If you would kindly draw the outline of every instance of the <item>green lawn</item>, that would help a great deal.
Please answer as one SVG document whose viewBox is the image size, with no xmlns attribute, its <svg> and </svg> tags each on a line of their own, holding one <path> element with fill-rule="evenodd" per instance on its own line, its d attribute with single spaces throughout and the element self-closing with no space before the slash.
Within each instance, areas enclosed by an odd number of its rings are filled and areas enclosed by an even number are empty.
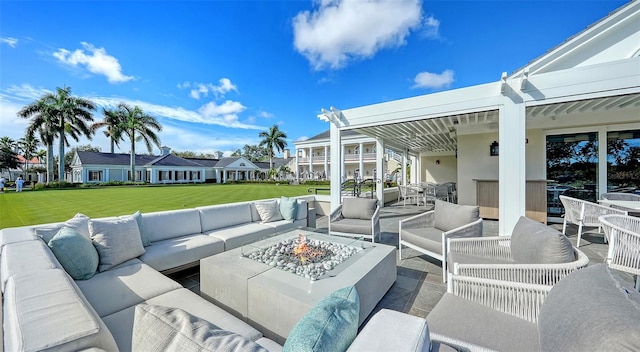
<svg viewBox="0 0 640 352">
<path fill-rule="evenodd" d="M 25 191 L 18 193 L 11 190 L 0 195 L 0 228 L 64 221 L 80 212 L 92 218 L 130 214 L 137 211 L 146 212 L 187 208 L 192 208 L 198 206 L 218 204 L 277 197 L 307 195 L 308 186 L 261 184 L 207 184 L 205 185 L 147 186 L 110 187 L 97 188 Z"/>
</svg>

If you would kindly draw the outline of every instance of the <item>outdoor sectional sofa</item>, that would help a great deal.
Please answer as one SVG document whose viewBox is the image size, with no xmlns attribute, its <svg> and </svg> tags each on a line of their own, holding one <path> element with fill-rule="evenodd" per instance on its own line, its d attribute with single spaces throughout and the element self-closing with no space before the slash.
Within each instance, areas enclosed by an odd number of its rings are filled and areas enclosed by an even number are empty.
<svg viewBox="0 0 640 352">
<path fill-rule="evenodd" d="M 281 346 L 263 337 L 259 331 L 204 299 L 162 274 L 198 264 L 201 259 L 284 230 L 307 226 L 308 204 L 304 198 L 298 198 L 297 202 L 297 215 L 294 221 L 280 220 L 262 224 L 255 201 L 140 214 L 135 221 L 150 243 L 140 255 L 115 264 L 85 280 L 74 280 L 65 270 L 50 248 L 38 235 L 50 233 L 50 238 L 63 226 L 77 226 L 77 231 L 85 236 L 90 236 L 89 219 L 78 215 L 66 222 L 4 229 L 0 232 L 0 273 L 3 296 L 3 329 L 4 351 L 32 350 L 80 350 L 94 348 L 110 351 L 127 351 L 132 349 L 135 308 L 140 303 L 179 308 L 224 330 L 233 332 L 270 350 L 280 350 Z M 112 217 L 91 220 L 94 228 L 101 224 L 120 224 L 129 221 L 131 217 Z M 116 253 L 130 252 L 129 248 L 134 246 L 125 245 Z M 101 255 L 100 270 L 103 264 Z"/>
<path fill-rule="evenodd" d="M 314 209 L 309 209 L 307 203 L 314 197 L 299 197 L 297 201 L 297 215 L 294 221 L 279 220 L 263 223 L 255 202 L 247 202 L 97 219 L 92 219 L 79 215 L 66 222 L 4 229 L 0 231 L 0 287 L 3 293 L 0 338 L 4 351 L 65 351 L 202 350 L 183 334 L 193 334 L 210 342 L 219 343 L 230 350 L 245 351 L 281 351 L 284 347 L 263 336 L 260 331 L 162 274 L 197 264 L 199 259 L 234 248 L 276 232 L 307 225 L 307 216 L 314 216 Z M 451 351 L 450 347 L 430 339 L 425 319 L 402 313 L 383 310 L 372 317 L 363 331 L 351 344 L 349 351 L 385 351 L 392 345 L 396 351 Z M 63 226 L 72 228 L 83 236 L 93 236 L 93 245 L 100 254 L 99 270 L 88 279 L 73 279 L 56 255 L 47 236 L 55 236 Z M 137 253 L 130 248 L 144 248 L 143 253 L 122 262 L 103 254 L 107 246 L 94 244 L 104 236 L 104 226 L 135 227 L 140 238 L 137 243 L 110 243 L 118 253 Z M 333 341 L 333 333 L 342 334 L 334 330 L 326 330 L 324 340 Z M 401 331 L 393 340 L 387 339 L 390 328 Z"/>
</svg>

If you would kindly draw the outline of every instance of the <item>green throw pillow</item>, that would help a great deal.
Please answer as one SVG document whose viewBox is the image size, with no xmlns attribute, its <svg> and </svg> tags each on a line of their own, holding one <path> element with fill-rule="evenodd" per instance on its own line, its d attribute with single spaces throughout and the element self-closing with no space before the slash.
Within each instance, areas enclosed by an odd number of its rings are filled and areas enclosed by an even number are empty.
<svg viewBox="0 0 640 352">
<path fill-rule="evenodd" d="M 296 220 L 297 214 L 297 200 L 294 198 L 290 198 L 282 196 L 280 200 L 279 209 L 282 216 L 285 220 L 292 221 Z"/>
<path fill-rule="evenodd" d="M 336 291 L 323 299 L 302 318 L 294 327 L 290 333 L 283 347 L 282 352 L 336 351 L 346 351 L 356 337 L 359 320 L 359 310 L 360 306 L 358 294 L 354 285 Z"/>
<path fill-rule="evenodd" d="M 49 241 L 48 245 L 60 263 L 68 274 L 75 280 L 87 280 L 94 276 L 98 266 L 99 260 L 98 254 L 91 241 L 81 234 L 75 229 L 68 227 L 62 227 L 56 235 Z"/>
</svg>

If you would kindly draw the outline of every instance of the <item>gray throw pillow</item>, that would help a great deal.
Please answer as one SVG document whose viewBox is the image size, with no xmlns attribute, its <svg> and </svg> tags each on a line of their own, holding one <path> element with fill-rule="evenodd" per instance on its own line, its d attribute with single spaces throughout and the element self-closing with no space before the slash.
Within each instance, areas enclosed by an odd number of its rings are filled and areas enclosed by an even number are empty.
<svg viewBox="0 0 640 352">
<path fill-rule="evenodd" d="M 435 200 L 434 217 L 434 227 L 445 232 L 473 222 L 479 219 L 479 206 L 474 206 L 460 205 L 439 200 Z"/>
<path fill-rule="evenodd" d="M 560 232 L 546 225 L 523 216 L 519 220 L 515 226 L 511 238 L 511 251 L 512 257 L 515 263 L 526 264 L 542 264 L 565 263 L 575 261 L 575 254 L 572 246 L 567 237 Z"/>
<path fill-rule="evenodd" d="M 265 348 L 250 340 L 240 335 L 221 329 L 207 321 L 191 315 L 181 309 L 152 305 L 140 304 L 135 307 L 132 346 L 132 351 L 178 351 L 182 352 L 225 351 L 268 352 Z"/>
<path fill-rule="evenodd" d="M 374 213 L 377 208 L 377 199 L 358 198 L 352 197 L 345 197 L 343 200 L 342 215 L 344 218 L 353 219 L 357 219 L 368 220 L 372 219 Z"/>
<path fill-rule="evenodd" d="M 281 214 L 276 200 L 271 201 L 256 202 L 255 205 L 256 209 L 260 217 L 262 223 L 273 222 L 271 221 L 284 220 Z"/>
<path fill-rule="evenodd" d="M 136 221 L 138 226 L 142 243 L 144 247 L 151 245 L 151 242 L 148 237 L 145 224 L 140 211 L 137 211 L 137 212 L 131 215 Z M 125 218 L 130 215 L 124 215 L 126 216 L 122 216 L 119 218 Z"/>
<path fill-rule="evenodd" d="M 80 234 L 84 236 L 88 239 L 90 239 L 90 232 L 88 226 L 89 217 L 81 213 L 77 213 L 74 217 L 68 220 L 63 224 L 41 227 L 35 229 L 36 235 L 42 239 L 45 243 L 49 243 L 49 242 L 58 232 L 63 226 L 76 229 Z"/>
<path fill-rule="evenodd" d="M 100 258 L 99 271 L 101 272 L 126 261 L 137 257 L 145 253 L 140 236 L 139 228 L 135 219 L 129 216 L 125 218 L 108 220 L 89 220 L 89 226 L 93 243 L 98 252 Z"/>
<path fill-rule="evenodd" d="M 574 272 L 564 278 L 553 287 L 542 305 L 538 321 L 541 351 L 640 351 L 640 293 L 635 290 L 632 282 L 623 280 L 616 270 L 608 268 L 606 264 L 600 263 Z"/>
<path fill-rule="evenodd" d="M 91 241 L 79 233 L 76 229 L 68 227 L 62 227 L 56 235 L 49 241 L 48 245 L 66 272 L 75 280 L 87 280 L 94 276 L 99 263 L 99 256 Z"/>
</svg>

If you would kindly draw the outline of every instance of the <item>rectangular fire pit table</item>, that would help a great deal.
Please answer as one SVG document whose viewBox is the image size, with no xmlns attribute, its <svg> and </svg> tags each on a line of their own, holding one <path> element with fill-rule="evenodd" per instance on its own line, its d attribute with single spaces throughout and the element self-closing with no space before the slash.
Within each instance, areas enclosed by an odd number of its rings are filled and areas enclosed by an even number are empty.
<svg viewBox="0 0 640 352">
<path fill-rule="evenodd" d="M 360 302 L 360 310 L 359 325 L 369 315 L 395 281 L 397 276 L 396 261 L 396 247 L 335 236 L 330 236 L 299 229 L 274 236 L 249 245 L 202 259 L 200 263 L 200 288 L 201 296 L 241 318 L 261 331 L 265 336 L 282 343 L 299 319 L 324 297 L 336 290 L 348 286 L 355 285 L 359 294 Z M 252 247 L 256 249 L 268 247 L 283 240 L 297 238 L 300 233 L 310 239 L 343 244 L 361 248 L 361 250 L 316 281 L 277 268 L 245 257 Z"/>
</svg>

